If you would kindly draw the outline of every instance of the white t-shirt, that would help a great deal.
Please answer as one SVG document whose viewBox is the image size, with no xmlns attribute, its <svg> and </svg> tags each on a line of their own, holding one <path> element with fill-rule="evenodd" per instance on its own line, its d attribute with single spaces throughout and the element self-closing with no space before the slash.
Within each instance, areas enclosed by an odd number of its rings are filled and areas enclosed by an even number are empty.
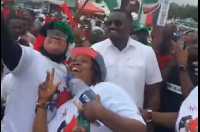
<svg viewBox="0 0 200 132">
<path fill-rule="evenodd" d="M 7 100 L 7 97 L 12 88 L 13 86 L 14 88 L 13 83 L 9 82 L 11 81 L 13 76 L 12 75 L 11 73 L 10 73 L 6 75 L 3 79 L 1 83 L 1 98 Z"/>
<path fill-rule="evenodd" d="M 136 120 L 140 122 L 145 125 L 145 123 L 142 117 L 141 116 L 139 111 L 136 105 L 125 91 L 118 86 L 112 83 L 108 82 L 103 82 L 91 87 L 90 87 L 96 94 L 100 95 L 102 104 L 104 105 L 104 107 L 120 115 L 121 116 Z M 81 117 L 78 113 L 76 106 L 73 104 L 73 100 L 70 100 L 61 106 L 57 111 L 56 117 L 48 124 L 49 132 L 53 132 L 62 131 L 71 132 L 68 128 L 72 125 L 74 129 L 77 126 L 76 122 L 81 122 Z M 88 124 L 90 131 L 86 131 L 89 132 L 113 132 L 105 126 L 103 125 L 99 126 L 92 124 L 88 123 Z"/>
<path fill-rule="evenodd" d="M 136 103 L 137 107 L 142 108 L 143 108 L 144 101 L 144 97 L 145 85 L 150 85 L 158 83 L 162 81 L 161 73 L 159 68 L 157 59 L 154 51 L 151 47 L 147 46 L 144 45 L 139 42 L 129 38 L 127 45 L 127 47 L 121 51 L 120 51 L 113 45 L 111 40 L 110 39 L 106 39 L 106 40 L 93 45 L 92 44 L 92 48 L 99 52 L 103 57 L 105 61 L 105 63 L 107 70 L 107 75 L 106 80 L 110 82 L 113 82 L 118 85 L 126 91 Z"/>
<path fill-rule="evenodd" d="M 92 28 L 94 28 L 96 23 L 95 19 L 93 19 L 92 18 L 91 23 Z"/>
<path fill-rule="evenodd" d="M 196 87 L 190 94 L 183 103 L 180 109 L 179 116 L 177 120 L 176 127 L 177 132 L 198 132 L 198 87 Z"/>
<path fill-rule="evenodd" d="M 32 130 L 34 120 L 35 116 L 35 111 L 36 105 L 38 98 L 38 85 L 45 81 L 46 76 L 46 72 L 51 70 L 54 66 L 55 70 L 55 79 L 54 77 L 55 82 L 60 81 L 62 81 L 62 83 L 57 90 L 62 91 L 66 85 L 66 82 L 67 70 L 64 64 L 59 64 L 52 61 L 48 58 L 44 56 L 40 53 L 28 47 L 21 46 L 22 48 L 22 56 L 18 65 L 12 72 L 12 77 L 10 80 L 10 85 L 13 86 L 10 93 L 9 92 L 9 97 L 7 98 L 7 102 L 4 119 L 1 123 L 1 131 L 4 132 L 31 132 Z"/>
<path fill-rule="evenodd" d="M 4 65 L 3 64 L 3 69 L 1 79 L 2 81 L 3 79 L 9 72 L 8 68 Z"/>
</svg>

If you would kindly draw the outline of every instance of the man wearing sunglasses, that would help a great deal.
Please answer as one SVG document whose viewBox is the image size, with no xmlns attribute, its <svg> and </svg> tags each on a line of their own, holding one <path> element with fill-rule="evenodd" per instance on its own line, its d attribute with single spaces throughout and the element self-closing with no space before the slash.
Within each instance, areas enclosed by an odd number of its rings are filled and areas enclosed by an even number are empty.
<svg viewBox="0 0 200 132">
<path fill-rule="evenodd" d="M 17 41 L 13 41 L 9 32 L 9 28 L 7 26 L 4 19 L 1 14 L 1 57 L 5 65 L 10 70 L 12 77 L 10 81 L 9 81 L 12 88 L 8 96 L 7 105 L 5 111 L 5 115 L 1 123 L 1 127 L 2 131 L 7 132 L 27 132 L 32 131 L 35 114 L 35 108 L 38 98 L 38 90 L 37 88 L 40 83 L 43 82 L 46 75 L 46 72 L 55 67 L 55 76 L 54 81 L 61 81 L 61 85 L 59 85 L 58 89 L 59 93 L 65 90 L 66 82 L 67 70 L 64 62 L 66 59 L 66 55 L 68 48 L 74 41 L 74 37 L 70 28 L 71 27 L 64 22 L 51 21 L 53 22 L 48 23 L 41 28 L 40 33 L 44 38 L 43 44 L 39 46 L 39 52 L 30 48 L 25 47 L 19 45 Z M 55 114 L 58 104 L 52 103 L 52 108 L 48 110 L 48 116 L 47 118 L 49 122 Z M 57 101 L 57 94 L 52 98 L 51 102 Z"/>
<path fill-rule="evenodd" d="M 151 47 L 141 44 L 141 43 L 130 38 L 130 34 L 132 30 L 133 20 L 131 14 L 125 11 L 120 9 L 116 9 L 110 14 L 106 23 L 107 29 L 107 33 L 109 38 L 92 46 L 94 49 L 101 53 L 104 58 L 106 65 L 108 73 L 106 79 L 119 85 L 127 91 L 132 98 L 136 103 L 139 108 L 143 108 L 144 104 L 144 88 L 147 84 L 146 91 L 146 96 L 147 104 L 145 108 L 151 109 L 156 111 L 159 107 L 160 93 L 160 83 L 162 79 L 158 64 L 155 53 Z"/>
</svg>

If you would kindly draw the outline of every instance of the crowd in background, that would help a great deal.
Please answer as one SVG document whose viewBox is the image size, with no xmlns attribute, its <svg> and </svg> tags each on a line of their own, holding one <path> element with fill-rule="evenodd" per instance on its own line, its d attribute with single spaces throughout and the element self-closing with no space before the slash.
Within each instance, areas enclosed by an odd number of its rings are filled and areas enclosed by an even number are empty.
<svg viewBox="0 0 200 132">
<path fill-rule="evenodd" d="M 75 13 L 73 17 L 77 27 L 72 28 L 70 21 L 67 17 L 60 16 L 54 12 L 49 14 L 43 13 L 35 14 L 34 10 L 26 9 L 15 10 L 10 9 L 9 13 L 5 13 L 3 5 L 1 15 L 1 120 L 1 128 L 2 132 L 104 132 L 192 132 L 198 132 L 198 33 L 192 30 L 186 31 L 179 30 L 174 22 L 168 21 L 164 27 L 154 25 L 150 28 L 143 25 L 139 25 L 135 26 L 131 13 L 126 9 L 115 9 L 106 19 L 95 16 L 89 17 Z M 82 105 L 74 99 L 78 92 L 73 89 L 68 83 L 67 78 L 72 75 L 75 78 L 82 80 L 85 84 L 97 94 L 92 102 Z"/>
</svg>

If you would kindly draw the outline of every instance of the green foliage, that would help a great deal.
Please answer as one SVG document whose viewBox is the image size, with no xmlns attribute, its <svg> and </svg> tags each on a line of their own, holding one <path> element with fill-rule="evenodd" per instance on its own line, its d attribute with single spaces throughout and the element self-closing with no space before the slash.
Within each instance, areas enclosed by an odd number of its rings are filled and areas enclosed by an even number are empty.
<svg viewBox="0 0 200 132">
<path fill-rule="evenodd" d="M 173 18 L 177 18 L 177 17 L 181 19 L 189 18 L 193 18 L 194 20 L 198 22 L 198 5 L 196 6 L 190 5 L 178 6 L 177 4 L 173 3 L 172 3 L 170 7 L 169 13 L 169 17 L 170 19 Z"/>
</svg>

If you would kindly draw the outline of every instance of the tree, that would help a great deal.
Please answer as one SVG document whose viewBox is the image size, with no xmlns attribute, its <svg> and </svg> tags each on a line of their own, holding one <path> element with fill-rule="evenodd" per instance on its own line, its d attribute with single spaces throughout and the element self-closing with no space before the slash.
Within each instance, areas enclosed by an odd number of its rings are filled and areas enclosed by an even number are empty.
<svg viewBox="0 0 200 132">
<path fill-rule="evenodd" d="M 169 12 L 169 16 L 170 20 L 172 18 L 178 18 L 183 19 L 188 18 L 192 18 L 196 21 L 198 22 L 198 5 L 196 6 L 188 5 L 184 5 L 180 6 L 175 3 L 171 3 Z"/>
</svg>

